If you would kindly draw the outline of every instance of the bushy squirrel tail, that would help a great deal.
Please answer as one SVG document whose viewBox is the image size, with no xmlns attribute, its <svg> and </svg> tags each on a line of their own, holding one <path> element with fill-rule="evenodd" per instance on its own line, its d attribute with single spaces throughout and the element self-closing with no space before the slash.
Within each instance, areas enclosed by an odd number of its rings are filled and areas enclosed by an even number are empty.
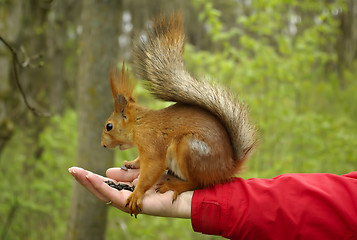
<svg viewBox="0 0 357 240">
<path fill-rule="evenodd" d="M 175 14 L 168 18 L 161 16 L 154 21 L 153 28 L 148 31 L 147 38 L 143 37 L 138 41 L 134 47 L 134 67 L 139 78 L 146 80 L 149 89 L 153 95 L 162 100 L 171 101 L 194 105 L 201 107 L 209 111 L 218 117 L 226 128 L 231 140 L 232 145 L 236 160 L 243 160 L 246 156 L 253 148 L 256 142 L 256 131 L 254 125 L 250 123 L 245 105 L 224 88 L 207 82 L 195 79 L 184 69 L 183 58 L 185 36 L 183 28 L 182 14 Z"/>
</svg>

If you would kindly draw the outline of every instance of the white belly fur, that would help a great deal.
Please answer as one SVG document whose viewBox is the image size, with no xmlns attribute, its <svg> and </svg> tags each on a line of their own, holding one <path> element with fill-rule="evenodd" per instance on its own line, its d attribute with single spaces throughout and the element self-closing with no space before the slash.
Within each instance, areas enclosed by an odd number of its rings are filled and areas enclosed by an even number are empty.
<svg viewBox="0 0 357 240">
<path fill-rule="evenodd" d="M 176 154 L 173 153 L 176 152 L 176 143 L 172 143 L 169 147 L 166 154 L 166 160 L 167 168 L 173 172 L 176 176 L 183 180 L 187 180 L 182 173 L 177 163 Z"/>
</svg>

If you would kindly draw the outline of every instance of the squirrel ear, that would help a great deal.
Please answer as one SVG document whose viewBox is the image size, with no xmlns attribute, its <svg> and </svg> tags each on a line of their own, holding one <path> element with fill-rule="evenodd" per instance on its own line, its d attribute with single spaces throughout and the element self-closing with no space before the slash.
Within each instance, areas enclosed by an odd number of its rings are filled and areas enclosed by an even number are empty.
<svg viewBox="0 0 357 240">
<path fill-rule="evenodd" d="M 117 112 L 121 117 L 125 119 L 126 117 L 126 110 L 128 103 L 128 102 L 124 96 L 120 94 L 117 94 L 115 100 L 115 112 Z"/>
</svg>

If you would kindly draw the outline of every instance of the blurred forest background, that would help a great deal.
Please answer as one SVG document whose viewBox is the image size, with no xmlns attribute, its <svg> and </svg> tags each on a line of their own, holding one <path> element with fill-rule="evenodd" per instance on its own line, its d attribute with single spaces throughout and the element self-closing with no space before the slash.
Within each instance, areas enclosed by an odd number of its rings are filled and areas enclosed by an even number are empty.
<svg viewBox="0 0 357 240">
<path fill-rule="evenodd" d="M 144 30 L 156 15 L 183 8 L 187 36 L 185 63 L 188 70 L 194 75 L 226 85 L 249 105 L 252 117 L 260 129 L 259 147 L 240 175 L 245 178 L 258 177 L 270 177 L 289 172 L 325 172 L 343 174 L 357 169 L 357 2 L 353 0 L 197 0 L 186 1 L 142 0 L 82 0 L 0 0 L 0 47 L 0 240 L 12 239 L 219 239 L 193 232 L 190 220 L 158 218 L 140 215 L 135 219 L 98 201 L 74 182 L 66 170 L 73 165 L 80 166 L 101 174 L 110 166 L 120 166 L 122 161 L 135 159 L 135 150 L 121 152 L 102 149 L 100 145 L 100 135 L 105 121 L 113 109 L 109 80 L 109 67 L 124 60 L 130 63 L 132 39 L 145 34 Z M 141 103 L 153 108 L 168 106 L 152 98 L 138 83 L 135 90 Z M 33 110 L 26 106 L 19 83 L 29 105 Z"/>
</svg>

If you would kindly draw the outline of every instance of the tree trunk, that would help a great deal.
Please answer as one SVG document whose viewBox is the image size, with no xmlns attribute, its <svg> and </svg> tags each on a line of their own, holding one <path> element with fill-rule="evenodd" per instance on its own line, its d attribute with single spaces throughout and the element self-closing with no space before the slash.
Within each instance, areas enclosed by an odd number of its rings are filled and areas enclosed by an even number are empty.
<svg viewBox="0 0 357 240">
<path fill-rule="evenodd" d="M 79 166 L 100 174 L 104 174 L 106 169 L 113 165 L 113 152 L 103 149 L 100 144 L 100 136 L 106 119 L 113 110 L 112 98 L 109 86 L 109 69 L 111 65 L 116 63 L 118 49 L 119 19 L 121 15 L 121 11 L 122 1 L 113 1 L 107 0 L 103 1 L 89 0 L 83 1 L 81 19 L 82 34 L 79 44 L 80 54 L 78 81 L 78 121 L 79 125 L 78 150 L 77 166 Z M 107 206 L 95 198 L 81 186 L 75 183 L 73 187 L 71 214 L 69 221 L 67 233 L 67 239 L 84 239 L 89 240 L 105 239 L 105 234 L 107 211 Z"/>
<path fill-rule="evenodd" d="M 76 75 L 78 67 L 77 58 L 73 56 L 77 49 L 77 39 L 73 32 L 71 37 L 69 37 L 68 31 L 79 25 L 78 13 L 80 13 L 81 5 L 81 1 L 71 0 L 62 0 L 60 1 L 53 1 L 52 6 L 52 10 L 49 14 L 46 32 L 47 44 L 47 59 L 46 63 L 50 77 L 48 80 L 50 87 L 47 96 L 49 100 L 52 113 L 60 114 L 69 106 L 73 107 L 74 100 L 70 97 L 76 95 Z M 70 64 L 66 63 L 69 59 L 73 59 Z"/>
<path fill-rule="evenodd" d="M 346 85 L 344 73 L 346 68 L 351 69 L 353 61 L 357 58 L 357 2 L 354 0 L 347 0 L 346 5 L 346 9 L 341 15 L 341 35 L 337 45 L 338 59 L 338 67 L 340 78 L 340 86 L 342 89 L 347 87 Z"/>
</svg>

